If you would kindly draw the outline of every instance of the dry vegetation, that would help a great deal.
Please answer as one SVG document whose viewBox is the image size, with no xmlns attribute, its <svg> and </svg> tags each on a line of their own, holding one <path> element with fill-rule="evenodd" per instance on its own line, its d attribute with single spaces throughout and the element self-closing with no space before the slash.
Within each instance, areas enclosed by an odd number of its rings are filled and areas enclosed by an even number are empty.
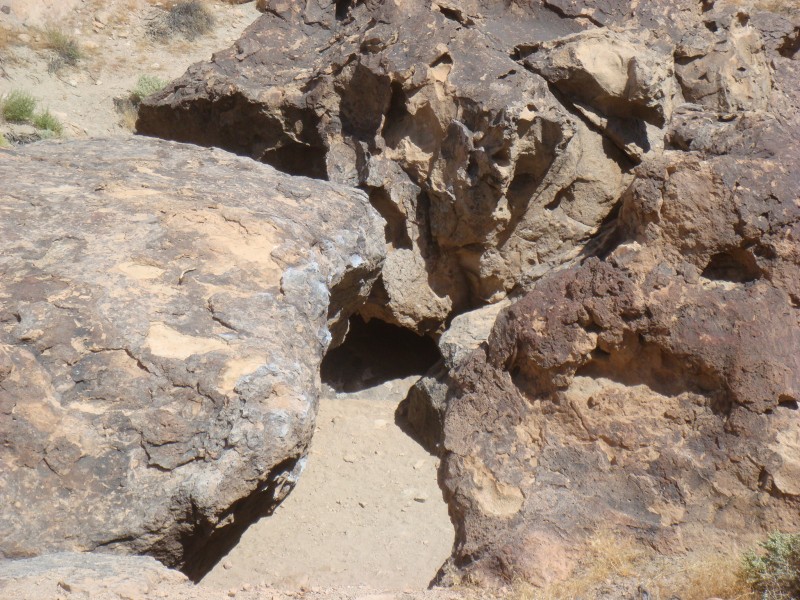
<svg viewBox="0 0 800 600">
<path fill-rule="evenodd" d="M 6 123 L 23 124 L 29 124 L 36 128 L 39 138 L 58 136 L 63 133 L 63 126 L 59 119 L 51 113 L 49 109 L 36 112 L 37 101 L 32 95 L 23 91 L 13 90 L 0 97 L 0 116 Z M 8 141 L 4 137 L 0 145 L 8 145 Z"/>
<path fill-rule="evenodd" d="M 134 131 L 137 117 L 139 105 L 144 98 L 161 90 L 167 85 L 167 82 L 155 76 L 147 75 L 143 75 L 139 77 L 136 85 L 129 93 L 127 97 L 121 98 L 116 98 L 114 101 L 116 110 L 120 114 L 123 127 L 130 131 Z"/>
<path fill-rule="evenodd" d="M 179 35 L 188 40 L 192 40 L 211 31 L 214 23 L 213 17 L 205 5 L 198 0 L 185 0 L 177 2 L 170 3 L 162 16 L 150 25 L 149 33 L 153 37 L 160 40 L 166 40 Z"/>
<path fill-rule="evenodd" d="M 77 40 L 70 35 L 57 28 L 50 28 L 45 31 L 44 37 L 45 41 L 44 47 L 54 53 L 49 63 L 48 68 L 49 73 L 56 73 L 66 66 L 76 67 L 84 55 Z"/>
<path fill-rule="evenodd" d="M 589 542 L 589 551 L 568 580 L 540 589 L 523 582 L 516 582 L 512 597 L 516 600 L 579 600 L 606 599 L 636 596 L 653 600 L 707 600 L 711 598 L 722 598 L 726 600 L 759 600 L 747 580 L 741 551 L 736 547 L 724 552 L 711 550 L 695 552 L 676 557 L 663 557 L 628 538 L 624 538 L 607 531 L 600 531 Z M 768 600 L 795 600 L 775 597 Z"/>
</svg>

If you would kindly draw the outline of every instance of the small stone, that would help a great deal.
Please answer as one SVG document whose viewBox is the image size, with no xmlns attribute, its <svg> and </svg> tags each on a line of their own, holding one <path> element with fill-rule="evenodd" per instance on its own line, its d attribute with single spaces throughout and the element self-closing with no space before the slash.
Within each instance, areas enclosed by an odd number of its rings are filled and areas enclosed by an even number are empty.
<svg viewBox="0 0 800 600">
<path fill-rule="evenodd" d="M 361 501 L 358 502 L 358 503 L 361 508 L 366 508 L 367 504 L 365 502 Z"/>
<path fill-rule="evenodd" d="M 356 457 L 353 455 L 348 455 L 350 454 L 343 456 L 343 461 L 348 463 L 352 463 L 356 462 Z"/>
<path fill-rule="evenodd" d="M 99 23 L 104 25 L 108 23 L 110 19 L 110 13 L 105 10 L 99 10 L 94 13 L 93 17 L 95 21 Z"/>
<path fill-rule="evenodd" d="M 230 570 L 233 566 L 231 562 L 225 561 L 222 565 L 225 570 Z"/>
<path fill-rule="evenodd" d="M 418 460 L 413 466 L 414 470 L 419 470 L 423 468 L 425 465 L 425 460 L 423 459 Z"/>
<path fill-rule="evenodd" d="M 18 40 L 24 44 L 29 44 L 32 40 L 32 39 L 30 35 L 25 33 L 21 33 L 17 35 L 18 39 Z"/>
<path fill-rule="evenodd" d="M 426 502 L 428 499 L 427 495 L 423 494 L 418 494 L 420 495 L 417 495 L 413 498 L 415 502 L 422 503 Z"/>
<path fill-rule="evenodd" d="M 5 5 L 1 7 L 0 8 L 0 12 L 1 12 L 8 15 L 11 11 L 10 6 Z"/>
</svg>

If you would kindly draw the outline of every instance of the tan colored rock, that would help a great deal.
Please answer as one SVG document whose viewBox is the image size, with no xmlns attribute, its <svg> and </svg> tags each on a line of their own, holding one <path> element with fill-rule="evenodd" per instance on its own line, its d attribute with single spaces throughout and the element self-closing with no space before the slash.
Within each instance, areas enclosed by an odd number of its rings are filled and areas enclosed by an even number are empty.
<svg viewBox="0 0 800 600">
<path fill-rule="evenodd" d="M 408 249 L 397 249 L 388 256 L 384 266 L 378 288 L 382 286 L 385 293 L 385 303 L 374 302 L 360 311 L 366 318 L 377 317 L 388 322 L 392 322 L 412 330 L 429 319 L 437 323 L 444 321 L 452 309 L 452 303 L 449 297 L 438 296 L 430 287 L 425 263 L 419 255 Z"/>
<path fill-rule="evenodd" d="M 526 57 L 525 64 L 548 80 L 570 99 L 575 99 L 598 110 L 607 117 L 639 118 L 661 127 L 670 119 L 676 90 L 671 56 L 655 52 L 644 45 L 636 42 L 634 34 L 613 32 L 607 29 L 597 29 L 578 33 L 534 46 L 533 53 Z"/>
<path fill-rule="evenodd" d="M 200 575 L 254 519 L 269 513 L 291 490 L 303 467 L 316 416 L 320 360 L 329 346 L 342 340 L 350 316 L 366 299 L 384 258 L 383 224 L 363 193 L 337 185 L 285 176 L 264 165 L 220 151 L 140 138 L 43 143 L 4 153 L 0 165 L 2 219 L 0 229 L 0 385 L 0 530 L 0 557 L 20 557 L 61 550 L 139 552 Z"/>
<path fill-rule="evenodd" d="M 96 553 L 86 554 L 62 552 L 18 561 L 0 561 L 0 589 L 5 597 L 17 600 L 54 600 L 58 598 L 90 598 L 94 600 L 141 600 L 159 598 L 188 598 L 192 592 L 192 584 L 182 573 L 168 569 L 151 557 L 117 556 Z"/>
<path fill-rule="evenodd" d="M 678 45 L 676 52 L 677 59 L 676 74 L 686 100 L 699 104 L 712 110 L 732 112 L 744 110 L 763 110 L 767 108 L 772 86 L 772 75 L 760 33 L 746 22 L 750 19 L 743 13 L 736 13 L 721 21 L 718 31 L 698 30 L 687 33 Z"/>
</svg>

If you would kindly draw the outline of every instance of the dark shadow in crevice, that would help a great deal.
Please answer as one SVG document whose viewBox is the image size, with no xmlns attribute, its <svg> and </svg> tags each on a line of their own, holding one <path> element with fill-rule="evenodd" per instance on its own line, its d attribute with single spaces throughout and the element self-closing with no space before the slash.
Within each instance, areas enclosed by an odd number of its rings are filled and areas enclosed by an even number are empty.
<svg viewBox="0 0 800 600">
<path fill-rule="evenodd" d="M 703 277 L 710 280 L 723 281 L 742 284 L 754 281 L 763 277 L 763 272 L 759 267 L 755 257 L 750 251 L 740 248 L 736 248 L 731 250 L 714 254 L 702 273 Z"/>
<path fill-rule="evenodd" d="M 208 147 L 216 147 L 266 163 L 285 173 L 327 180 L 325 157 L 328 151 L 325 144 L 318 134 L 316 116 L 309 111 L 301 109 L 287 108 L 284 115 L 287 121 L 296 123 L 304 134 L 298 138 L 290 136 L 284 131 L 282 122 L 276 117 L 265 112 L 261 104 L 238 92 L 212 99 L 200 98 L 180 106 L 178 110 L 166 105 L 142 105 L 139 110 L 136 128 L 138 134 Z"/>
<path fill-rule="evenodd" d="M 591 257 L 596 257 L 604 260 L 624 241 L 620 227 L 618 218 L 624 201 L 620 199 L 615 204 L 603 220 L 598 228 L 597 232 L 585 243 L 580 253 L 581 261 Z"/>
<path fill-rule="evenodd" d="M 273 468 L 266 480 L 249 495 L 234 503 L 217 521 L 230 523 L 216 529 L 193 507 L 194 513 L 186 516 L 193 525 L 187 529 L 192 533 L 180 541 L 183 548 L 184 563 L 179 566 L 180 570 L 196 584 L 201 580 L 237 545 L 245 531 L 258 520 L 266 516 L 270 516 L 285 498 L 293 486 L 292 482 L 297 478 L 299 455 L 284 460 Z"/>
<path fill-rule="evenodd" d="M 381 187 L 379 188 L 372 188 L 369 192 L 369 197 L 371 205 L 376 209 L 386 222 L 385 228 L 385 238 L 386 242 L 396 249 L 411 249 L 413 245 L 406 227 L 406 217 L 392 199 L 389 192 L 385 188 Z"/>
<path fill-rule="evenodd" d="M 350 9 L 351 1 L 349 0 L 336 0 L 335 5 L 335 16 L 337 21 L 341 21 L 347 18 Z"/>
<path fill-rule="evenodd" d="M 352 393 L 375 386 L 390 380 L 416 375 L 422 375 L 442 357 L 433 339 L 417 335 L 410 330 L 375 319 L 365 322 L 361 316 L 353 316 L 350 321 L 350 329 L 343 343 L 338 347 L 328 352 L 322 362 L 320 374 L 323 382 L 338 392 Z"/>
</svg>

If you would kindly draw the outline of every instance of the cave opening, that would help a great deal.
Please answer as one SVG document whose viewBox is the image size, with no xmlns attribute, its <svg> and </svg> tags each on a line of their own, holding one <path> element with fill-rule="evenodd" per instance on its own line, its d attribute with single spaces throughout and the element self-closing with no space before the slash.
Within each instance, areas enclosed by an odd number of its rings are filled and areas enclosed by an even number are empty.
<svg viewBox="0 0 800 600">
<path fill-rule="evenodd" d="M 418 335 L 407 329 L 376 319 L 366 320 L 357 315 L 350 320 L 348 333 L 342 345 L 328 352 L 322 363 L 321 370 L 322 381 L 338 392 L 352 393 L 376 386 L 391 380 L 423 375 L 442 357 L 432 338 Z"/>
</svg>

